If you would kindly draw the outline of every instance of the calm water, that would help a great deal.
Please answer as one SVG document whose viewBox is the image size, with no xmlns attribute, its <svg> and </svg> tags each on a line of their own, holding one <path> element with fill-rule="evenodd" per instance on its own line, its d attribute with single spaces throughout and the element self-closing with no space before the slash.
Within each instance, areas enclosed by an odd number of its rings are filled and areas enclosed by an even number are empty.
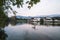
<svg viewBox="0 0 60 40">
<path fill-rule="evenodd" d="M 9 25 L 1 29 L 0 30 L 1 30 L 0 33 L 1 36 L 0 37 L 1 40 L 60 40 L 60 26 L 56 26 L 48 25 L 39 25 L 39 23 L 30 24 L 26 23 L 23 24 L 19 23 L 15 25 L 13 25 L 9 24 Z"/>
</svg>

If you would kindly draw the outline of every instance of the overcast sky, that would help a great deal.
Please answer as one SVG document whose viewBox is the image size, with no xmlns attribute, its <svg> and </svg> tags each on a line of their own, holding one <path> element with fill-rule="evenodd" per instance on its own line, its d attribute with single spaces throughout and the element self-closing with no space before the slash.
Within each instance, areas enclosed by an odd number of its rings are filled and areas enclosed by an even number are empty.
<svg viewBox="0 0 60 40">
<path fill-rule="evenodd" d="M 27 5 L 24 5 L 23 8 L 18 8 L 15 6 L 13 7 L 12 5 L 13 10 L 17 11 L 16 15 L 27 16 L 34 16 L 47 15 L 56 14 L 60 14 L 60 0 L 41 0 L 40 2 L 35 5 L 30 9 L 27 8 Z M 9 17 L 13 15 L 12 12 L 8 14 L 9 16 Z"/>
</svg>

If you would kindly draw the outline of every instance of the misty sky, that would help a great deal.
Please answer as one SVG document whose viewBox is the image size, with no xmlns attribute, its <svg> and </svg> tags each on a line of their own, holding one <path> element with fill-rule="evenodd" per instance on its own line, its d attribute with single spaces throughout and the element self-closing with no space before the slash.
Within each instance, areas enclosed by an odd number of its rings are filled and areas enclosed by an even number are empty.
<svg viewBox="0 0 60 40">
<path fill-rule="evenodd" d="M 13 10 L 17 11 L 16 15 L 27 16 L 34 16 L 47 15 L 56 14 L 60 14 L 60 0 L 41 0 L 40 2 L 35 5 L 30 9 L 28 9 L 26 4 L 23 5 L 23 8 L 18 8 L 15 6 L 13 7 L 12 5 Z M 13 16 L 13 13 L 12 12 L 8 14 L 10 16 L 8 17 Z M 27 0 L 25 0 L 25 1 L 26 1 Z"/>
</svg>

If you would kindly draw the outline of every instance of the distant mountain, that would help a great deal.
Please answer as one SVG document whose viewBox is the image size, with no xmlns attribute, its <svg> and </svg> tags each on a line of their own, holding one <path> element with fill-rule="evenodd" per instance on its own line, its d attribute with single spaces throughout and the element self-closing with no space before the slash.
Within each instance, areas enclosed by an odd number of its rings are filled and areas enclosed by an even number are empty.
<svg viewBox="0 0 60 40">
<path fill-rule="evenodd" d="M 16 16 L 16 18 L 21 19 L 26 19 L 37 18 L 43 18 L 47 16 L 32 16 L 34 17 L 30 16 Z"/>
<path fill-rule="evenodd" d="M 21 19 L 25 19 L 36 18 L 40 18 L 49 17 L 53 18 L 51 17 L 60 17 L 60 14 L 51 14 L 53 15 L 41 16 L 42 15 L 38 16 L 32 16 L 34 17 L 28 16 L 16 16 L 16 18 Z"/>
<path fill-rule="evenodd" d="M 47 17 L 43 15 L 39 15 L 41 16 L 33 16 L 36 18 L 42 18 Z"/>
<path fill-rule="evenodd" d="M 28 16 L 16 16 L 16 18 L 21 19 L 30 19 L 31 17 L 30 16 L 26 17 Z"/>
<path fill-rule="evenodd" d="M 51 14 L 53 15 L 49 15 L 46 17 L 60 17 L 60 14 Z"/>
</svg>

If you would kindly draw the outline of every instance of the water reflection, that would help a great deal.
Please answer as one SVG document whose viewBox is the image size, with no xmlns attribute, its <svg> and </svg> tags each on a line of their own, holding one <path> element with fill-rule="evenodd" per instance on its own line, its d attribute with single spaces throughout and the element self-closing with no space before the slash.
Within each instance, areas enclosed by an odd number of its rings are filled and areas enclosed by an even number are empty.
<svg viewBox="0 0 60 40">
<path fill-rule="evenodd" d="M 33 26 L 36 28 L 34 29 L 39 29 L 37 30 L 33 30 L 34 28 L 32 30 L 33 25 L 29 24 L 22 24 L 24 25 L 20 25 L 12 26 L 12 25 L 5 28 L 5 30 L 8 35 L 9 36 L 7 40 L 46 40 L 44 39 L 49 40 L 56 40 L 54 39 L 58 40 L 56 39 L 60 40 L 60 31 L 59 33 L 60 28 L 56 26 L 57 27 L 50 27 L 49 25 L 49 27 L 37 25 Z M 12 38 L 12 36 L 13 36 L 13 37 Z"/>
<path fill-rule="evenodd" d="M 2 40 L 60 40 L 60 26 L 56 25 L 49 25 L 51 24 L 47 25 L 48 24 L 44 25 L 46 24 L 41 25 L 40 22 L 29 22 L 31 23 L 17 21 L 14 21 L 7 23 L 7 26 L 5 23 L 5 27 L 0 26 L 0 39 Z M 11 24 L 11 25 L 10 26 L 10 24 Z M 6 39 L 6 38 L 7 38 L 8 39 Z"/>
<path fill-rule="evenodd" d="M 39 22 L 30 22 L 29 24 L 35 25 L 33 26 L 35 27 L 37 25 L 49 26 L 54 26 L 52 27 L 56 26 L 60 26 L 60 24 L 56 24 L 52 22 L 50 25 L 49 23 L 45 24 L 44 23 L 42 24 Z"/>
<path fill-rule="evenodd" d="M 43 21 L 41 22 L 27 22 L 27 20 L 21 20 L 15 21 L 17 20 L 13 20 L 11 21 L 7 22 L 9 21 L 5 22 L 1 22 L 0 27 L 4 27 L 9 25 L 10 23 L 12 26 L 25 24 L 25 23 L 32 24 L 34 26 L 31 28 L 35 29 L 36 27 L 36 25 L 40 25 L 49 26 L 60 26 L 60 24 L 56 23 L 56 25 L 54 22 L 50 23 L 45 23 L 45 25 Z M 41 20 L 42 20 L 42 19 L 41 18 Z M 42 22 L 43 22 L 43 23 L 42 24 Z"/>
</svg>

